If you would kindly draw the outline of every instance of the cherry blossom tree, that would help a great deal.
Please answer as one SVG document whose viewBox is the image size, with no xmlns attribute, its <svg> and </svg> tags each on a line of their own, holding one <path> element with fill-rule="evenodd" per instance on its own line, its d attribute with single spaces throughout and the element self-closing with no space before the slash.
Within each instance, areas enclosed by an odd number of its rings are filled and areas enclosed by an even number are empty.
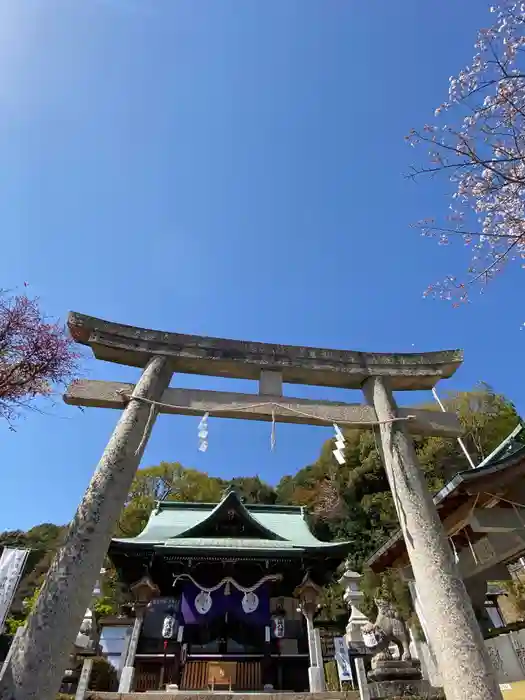
<svg viewBox="0 0 525 700">
<path fill-rule="evenodd" d="M 442 246 L 458 240 L 471 249 L 471 262 L 464 280 L 449 276 L 443 281 L 430 285 L 424 293 L 453 301 L 454 306 L 467 301 L 473 284 L 481 284 L 481 290 L 512 261 L 525 266 L 525 2 L 504 0 L 489 9 L 494 19 L 491 27 L 479 31 L 472 63 L 450 78 L 448 99 L 435 110 L 436 121 L 419 130 L 413 129 L 406 138 L 412 146 L 426 148 L 430 162 L 424 167 L 413 167 L 410 174 L 414 179 L 420 175 L 442 173 L 450 179 L 453 191 L 449 214 L 442 219 L 425 219 L 416 224 L 423 236 L 436 238 Z"/>
<path fill-rule="evenodd" d="M 63 326 L 55 322 L 49 322 L 43 315 L 38 302 L 24 294 L 12 296 L 0 290 L 0 417 L 8 421 L 11 426 L 23 408 L 34 407 L 35 398 L 52 396 L 54 386 L 63 384 L 74 377 L 78 369 L 80 355 L 74 350 L 74 343 Z"/>
</svg>

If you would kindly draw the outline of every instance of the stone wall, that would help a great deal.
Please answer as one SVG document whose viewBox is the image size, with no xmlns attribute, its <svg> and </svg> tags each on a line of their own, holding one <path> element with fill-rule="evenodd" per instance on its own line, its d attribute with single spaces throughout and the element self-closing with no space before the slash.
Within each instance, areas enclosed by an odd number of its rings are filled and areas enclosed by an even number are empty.
<svg viewBox="0 0 525 700">
<path fill-rule="evenodd" d="M 411 639 L 410 650 L 414 658 L 417 658 L 421 663 L 421 671 L 424 679 L 428 681 L 432 687 L 442 687 L 443 683 L 437 667 L 437 663 L 427 643 L 423 640 L 418 639 L 417 635 L 411 630 L 410 635 Z"/>
<path fill-rule="evenodd" d="M 525 680 L 525 630 L 514 632 L 506 633 L 485 641 L 499 683 L 504 684 Z M 426 642 L 412 638 L 411 651 L 420 661 L 423 675 L 435 687 L 442 685 L 439 673 L 432 654 Z"/>
<path fill-rule="evenodd" d="M 492 663 L 500 683 L 509 683 L 517 681 L 525 680 L 525 630 L 500 635 L 486 641 L 486 643 Z"/>
</svg>

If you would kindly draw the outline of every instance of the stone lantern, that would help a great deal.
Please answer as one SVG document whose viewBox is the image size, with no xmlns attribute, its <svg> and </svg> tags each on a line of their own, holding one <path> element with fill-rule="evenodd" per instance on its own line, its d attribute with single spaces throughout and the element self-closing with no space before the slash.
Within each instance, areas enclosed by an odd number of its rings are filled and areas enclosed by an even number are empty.
<svg viewBox="0 0 525 700">
<path fill-rule="evenodd" d="M 346 630 L 346 639 L 349 644 L 353 642 L 362 643 L 363 639 L 362 634 L 362 629 L 369 621 L 367 617 L 362 613 L 358 607 L 361 603 L 363 599 L 363 594 L 359 586 L 360 574 L 352 570 L 347 566 L 343 574 L 338 583 L 344 586 L 345 590 L 343 599 L 350 611 L 350 615 Z"/>
<path fill-rule="evenodd" d="M 310 692 L 323 692 L 325 689 L 324 668 L 319 630 L 315 630 L 313 620 L 314 615 L 319 607 L 319 600 L 322 589 L 313 581 L 308 573 L 307 573 L 300 585 L 294 590 L 294 596 L 299 600 L 299 609 L 303 614 L 306 620 L 310 662 L 310 666 L 308 671 L 310 688 Z"/>
</svg>

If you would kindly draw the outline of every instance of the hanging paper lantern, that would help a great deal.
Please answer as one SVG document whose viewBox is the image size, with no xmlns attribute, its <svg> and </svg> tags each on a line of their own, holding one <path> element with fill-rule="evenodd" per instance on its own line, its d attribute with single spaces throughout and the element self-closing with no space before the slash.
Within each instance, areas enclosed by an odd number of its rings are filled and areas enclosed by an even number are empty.
<svg viewBox="0 0 525 700">
<path fill-rule="evenodd" d="M 285 618 L 281 615 L 272 617 L 273 633 L 274 637 L 279 639 L 285 637 Z"/>
<path fill-rule="evenodd" d="M 164 617 L 162 629 L 162 637 L 165 639 L 170 639 L 173 637 L 175 629 L 175 617 L 169 614 Z"/>
</svg>

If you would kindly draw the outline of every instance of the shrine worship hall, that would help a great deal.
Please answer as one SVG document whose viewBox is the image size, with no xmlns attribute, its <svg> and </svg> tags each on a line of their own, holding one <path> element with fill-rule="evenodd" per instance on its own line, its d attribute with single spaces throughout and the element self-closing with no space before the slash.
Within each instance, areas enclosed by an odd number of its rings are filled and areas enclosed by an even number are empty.
<svg viewBox="0 0 525 700">
<path fill-rule="evenodd" d="M 320 587 L 331 580 L 337 568 L 351 548 L 348 542 L 323 542 L 317 539 L 308 527 L 305 510 L 295 506 L 244 504 L 235 490 L 229 489 L 219 504 L 192 503 L 173 501 L 159 502 L 142 533 L 138 537 L 112 540 L 109 555 L 123 584 L 132 590 L 135 600 L 131 637 L 121 672 L 121 690 L 147 691 L 160 689 L 171 683 L 186 691 L 206 690 L 251 691 L 269 690 L 302 692 L 310 689 L 308 671 L 322 655 L 319 633 L 313 625 L 319 602 Z"/>
</svg>

